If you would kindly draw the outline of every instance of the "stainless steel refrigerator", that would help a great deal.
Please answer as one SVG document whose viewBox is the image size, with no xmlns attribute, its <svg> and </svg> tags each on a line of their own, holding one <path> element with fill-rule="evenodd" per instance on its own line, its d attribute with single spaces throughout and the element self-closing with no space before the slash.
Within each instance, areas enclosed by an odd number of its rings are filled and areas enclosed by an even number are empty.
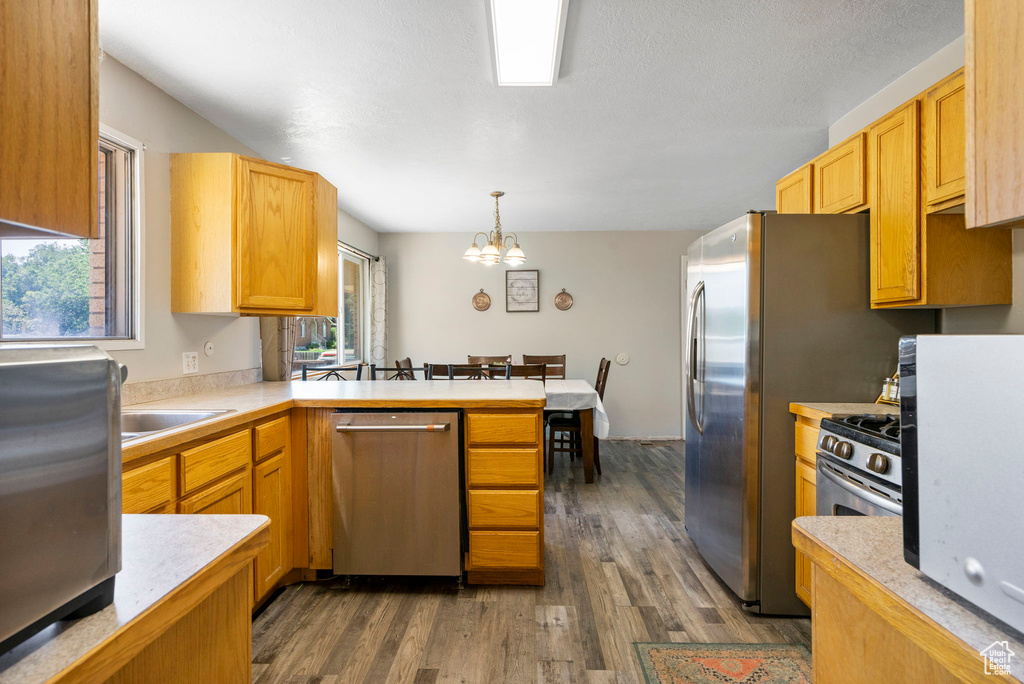
<svg viewBox="0 0 1024 684">
<path fill-rule="evenodd" d="M 869 233 L 867 215 L 787 215 L 753 211 L 703 236 L 689 246 L 687 267 L 688 315 L 684 377 L 688 421 L 685 449 L 685 527 L 706 562 L 750 610 L 767 614 L 803 615 L 809 610 L 795 595 L 795 558 L 789 530 L 795 511 L 795 465 L 794 420 L 788 408 L 790 402 L 874 401 L 884 380 L 897 370 L 899 336 L 935 331 L 935 313 L 927 310 L 871 310 L 869 299 Z"/>
</svg>

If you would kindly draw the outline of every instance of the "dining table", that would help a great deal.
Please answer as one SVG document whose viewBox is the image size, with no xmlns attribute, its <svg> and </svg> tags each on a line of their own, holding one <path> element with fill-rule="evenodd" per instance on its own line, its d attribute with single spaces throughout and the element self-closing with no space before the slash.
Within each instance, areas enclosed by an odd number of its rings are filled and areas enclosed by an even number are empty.
<svg viewBox="0 0 1024 684">
<path fill-rule="evenodd" d="M 546 379 L 545 384 L 546 403 L 545 412 L 578 412 L 580 417 L 584 483 L 593 483 L 595 457 L 599 460 L 600 439 L 608 438 L 610 430 L 610 424 L 601 398 L 592 384 L 583 379 Z"/>
</svg>

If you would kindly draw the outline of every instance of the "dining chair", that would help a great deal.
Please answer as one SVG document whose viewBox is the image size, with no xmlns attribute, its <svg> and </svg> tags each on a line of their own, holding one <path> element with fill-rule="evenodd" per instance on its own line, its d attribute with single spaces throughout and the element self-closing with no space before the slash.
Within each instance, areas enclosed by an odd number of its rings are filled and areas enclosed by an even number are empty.
<svg viewBox="0 0 1024 684">
<path fill-rule="evenodd" d="M 356 364 L 340 366 L 311 366 L 308 364 L 302 364 L 301 381 L 314 380 L 318 381 L 332 379 L 343 381 L 351 380 L 342 375 L 342 373 L 355 371 L 355 380 L 361 380 L 362 376 L 363 364 Z"/>
<path fill-rule="evenodd" d="M 410 366 L 398 365 L 392 368 L 379 367 L 372 363 L 369 367 L 369 380 L 396 380 L 400 381 L 415 380 L 415 371 L 424 372 L 424 368 L 414 368 Z"/>
<path fill-rule="evenodd" d="M 523 365 L 543 364 L 547 367 L 546 372 L 547 379 L 566 379 L 566 355 L 529 355 L 523 354 Z"/>
<path fill-rule="evenodd" d="M 552 415 L 548 421 L 549 430 L 548 441 L 548 473 L 552 475 L 554 468 L 555 453 L 568 453 L 572 461 L 577 454 L 582 454 L 582 429 L 578 411 L 568 415 Z M 600 362 L 596 381 L 594 386 L 599 397 L 603 402 L 610 364 L 608 359 L 602 358 Z M 599 442 L 595 437 L 594 442 L 594 463 L 597 473 L 601 474 Z"/>
<path fill-rule="evenodd" d="M 483 356 L 468 355 L 468 365 L 478 364 L 489 365 L 498 365 L 502 366 L 507 365 L 511 362 L 511 355 Z"/>
<path fill-rule="evenodd" d="M 477 380 L 488 380 L 498 378 L 506 379 L 510 377 L 508 366 L 492 367 L 485 366 L 481 363 L 475 364 L 427 364 L 427 379 Z"/>
<path fill-rule="evenodd" d="M 539 380 L 543 382 L 546 380 L 546 366 L 543 364 L 524 364 L 520 365 L 511 365 L 506 367 L 509 369 L 509 377 L 514 378 L 519 378 Z"/>
</svg>

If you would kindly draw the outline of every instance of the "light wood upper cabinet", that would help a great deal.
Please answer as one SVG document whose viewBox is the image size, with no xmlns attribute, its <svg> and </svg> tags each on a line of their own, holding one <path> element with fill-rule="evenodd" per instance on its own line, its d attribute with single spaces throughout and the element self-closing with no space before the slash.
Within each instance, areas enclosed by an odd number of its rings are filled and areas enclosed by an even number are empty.
<svg viewBox="0 0 1024 684">
<path fill-rule="evenodd" d="M 965 70 L 966 154 L 966 224 L 968 228 L 993 226 L 1024 227 L 1024 4 L 1019 0 L 965 0 L 966 65 Z"/>
<path fill-rule="evenodd" d="M 865 144 L 864 143 L 865 134 L 862 132 L 833 147 L 813 161 L 813 183 L 814 213 L 836 214 L 863 210 L 867 204 Z"/>
<path fill-rule="evenodd" d="M 37 2 L 0 0 L 0 110 L 3 122 L 0 134 L 0 237 L 13 236 L 48 237 L 47 233 L 92 238 L 98 237 L 98 75 L 97 0 L 74 2 Z"/>
<path fill-rule="evenodd" d="M 948 208 L 963 203 L 965 184 L 965 120 L 964 99 L 965 93 L 964 72 L 960 70 L 928 91 L 923 100 L 922 125 L 923 190 L 929 211 Z"/>
<path fill-rule="evenodd" d="M 203 154 L 174 154 L 171 161 L 172 191 L 172 311 L 186 313 L 236 313 L 248 315 L 337 315 L 337 190 L 318 174 L 233 154 Z"/>
<path fill-rule="evenodd" d="M 868 135 L 871 164 L 869 187 L 871 207 L 870 220 L 870 254 L 871 298 L 872 304 L 919 299 L 920 294 L 921 230 L 919 188 L 919 105 L 916 99 L 869 127 Z"/>
<path fill-rule="evenodd" d="M 808 163 L 778 181 L 776 185 L 776 212 L 786 214 L 806 214 L 813 213 L 813 173 L 812 164 Z"/>
</svg>

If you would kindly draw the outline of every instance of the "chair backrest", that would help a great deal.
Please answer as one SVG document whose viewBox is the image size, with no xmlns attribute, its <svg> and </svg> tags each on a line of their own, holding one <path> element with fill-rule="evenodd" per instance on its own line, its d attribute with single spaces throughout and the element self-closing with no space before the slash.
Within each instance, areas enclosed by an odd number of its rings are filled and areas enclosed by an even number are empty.
<svg viewBox="0 0 1024 684">
<path fill-rule="evenodd" d="M 543 364 L 547 366 L 546 371 L 546 379 L 566 379 L 566 355 L 529 355 L 523 354 L 523 365 Z"/>
<path fill-rule="evenodd" d="M 487 365 L 499 365 L 503 366 L 510 363 L 511 355 L 480 356 L 468 355 L 468 365 L 480 364 Z"/>
<path fill-rule="evenodd" d="M 399 368 L 412 369 L 413 365 L 410 357 L 406 357 L 405 359 L 397 360 L 395 365 Z"/>
<path fill-rule="evenodd" d="M 372 363 L 369 367 L 369 380 L 416 380 L 415 371 L 424 372 L 424 368 L 416 368 L 401 366 L 397 366 L 393 368 L 379 367 Z"/>
<path fill-rule="evenodd" d="M 342 366 L 311 366 L 308 364 L 302 364 L 301 381 L 316 380 L 327 380 L 332 379 L 340 381 L 345 381 L 350 379 L 343 376 L 342 373 L 355 371 L 355 380 L 361 380 L 362 376 L 363 364 L 358 364 Z"/>
<path fill-rule="evenodd" d="M 546 380 L 546 373 L 547 367 L 543 364 L 524 364 L 522 365 L 516 365 L 508 366 L 511 378 L 522 378 L 539 380 L 543 382 Z"/>
<path fill-rule="evenodd" d="M 603 402 L 604 394 L 607 382 L 608 374 L 610 367 L 610 361 L 606 358 L 602 358 L 599 365 L 599 369 L 595 386 L 597 393 Z"/>
</svg>

